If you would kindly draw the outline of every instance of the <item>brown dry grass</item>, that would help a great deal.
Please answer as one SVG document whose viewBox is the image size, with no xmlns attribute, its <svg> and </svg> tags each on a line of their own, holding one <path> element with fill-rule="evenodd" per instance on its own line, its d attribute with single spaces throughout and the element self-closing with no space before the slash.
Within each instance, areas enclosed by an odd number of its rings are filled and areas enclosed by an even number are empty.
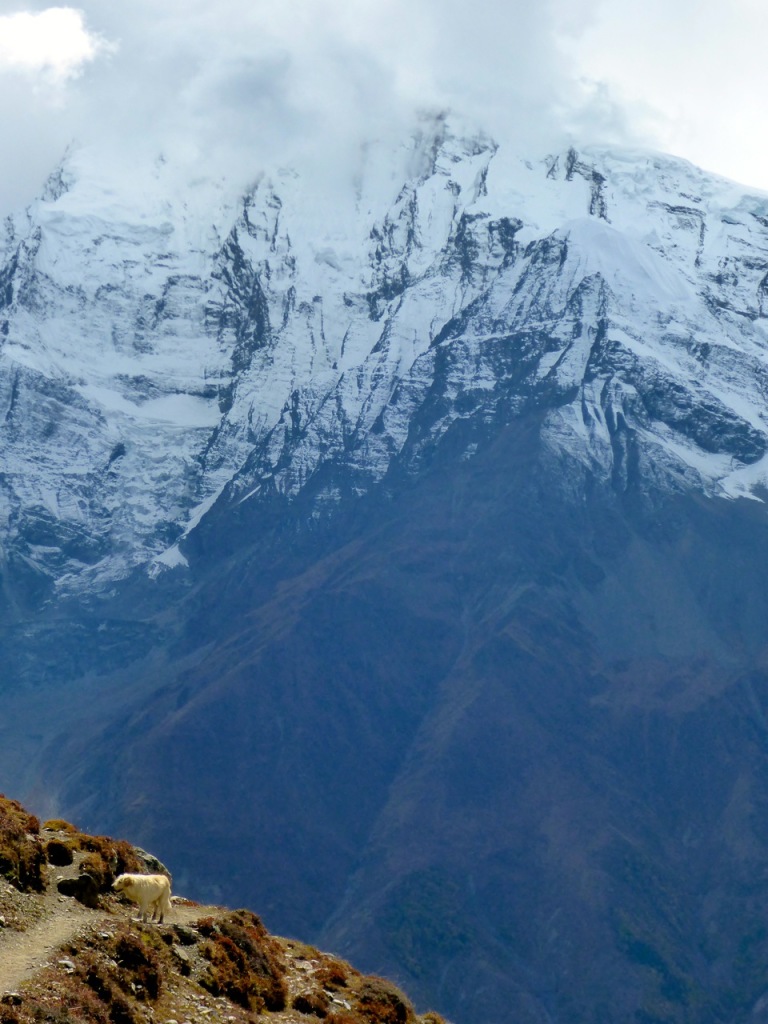
<svg viewBox="0 0 768 1024">
<path fill-rule="evenodd" d="M 279 945 L 267 932 L 257 915 L 243 909 L 226 914 L 212 926 L 205 919 L 200 930 L 209 935 L 203 952 L 210 965 L 200 982 L 215 995 L 224 995 L 246 1008 L 257 1012 L 282 1010 L 286 1004 L 286 988 L 283 978 L 285 967 Z"/>
<path fill-rule="evenodd" d="M 45 884 L 45 855 L 40 835 L 40 821 L 33 815 L 27 813 L 19 803 L 0 794 L 0 874 L 7 878 L 15 887 L 22 891 L 41 891 Z"/>
</svg>

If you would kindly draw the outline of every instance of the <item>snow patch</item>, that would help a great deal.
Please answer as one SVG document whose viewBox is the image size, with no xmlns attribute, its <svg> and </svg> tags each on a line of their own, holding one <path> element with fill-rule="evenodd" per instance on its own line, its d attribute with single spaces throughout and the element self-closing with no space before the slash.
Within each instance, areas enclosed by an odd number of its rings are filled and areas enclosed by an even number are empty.
<svg viewBox="0 0 768 1024">
<path fill-rule="evenodd" d="M 98 385 L 80 385 L 76 388 L 87 400 L 99 406 L 105 414 L 128 416 L 136 420 L 153 421 L 174 427 L 183 428 L 202 429 L 214 427 L 220 422 L 221 415 L 216 401 L 186 394 L 171 394 L 140 402 L 131 401 L 118 392 Z"/>
<path fill-rule="evenodd" d="M 170 570 L 176 568 L 187 568 L 189 564 L 187 559 L 181 552 L 177 544 L 175 544 L 153 559 L 148 568 L 148 575 L 152 578 L 156 578 L 159 574 L 165 570 Z"/>
</svg>

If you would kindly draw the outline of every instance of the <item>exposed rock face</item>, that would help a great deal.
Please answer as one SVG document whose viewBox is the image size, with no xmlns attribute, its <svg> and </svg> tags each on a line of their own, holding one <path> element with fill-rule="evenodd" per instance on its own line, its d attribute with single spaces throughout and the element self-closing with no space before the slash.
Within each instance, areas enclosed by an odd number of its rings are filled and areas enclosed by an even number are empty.
<svg viewBox="0 0 768 1024">
<path fill-rule="evenodd" d="M 119 208 L 80 165 L 9 236 L 2 288 L 3 476 L 4 724 L 0 726 L 0 768 L 19 791 L 147 842 L 191 893 L 258 906 L 275 930 L 312 929 L 324 944 L 403 981 L 419 997 L 465 1022 L 760 1020 L 768 960 L 765 815 L 766 592 L 766 308 L 768 201 L 668 158 L 586 151 L 526 166 L 482 136 L 465 137 L 441 122 L 398 155 L 401 175 L 363 174 L 353 211 L 337 223 L 311 207 L 311 186 L 292 175 L 261 181 L 237 204 L 215 190 L 170 198 L 159 167 L 152 200 Z"/>
</svg>

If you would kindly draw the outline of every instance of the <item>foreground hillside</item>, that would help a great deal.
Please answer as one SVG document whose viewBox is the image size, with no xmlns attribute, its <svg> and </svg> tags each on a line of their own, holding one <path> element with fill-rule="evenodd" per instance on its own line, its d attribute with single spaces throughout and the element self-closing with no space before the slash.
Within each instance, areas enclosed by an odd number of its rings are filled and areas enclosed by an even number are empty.
<svg viewBox="0 0 768 1024">
<path fill-rule="evenodd" d="M 255 1019 L 284 1024 L 323 1020 L 328 1024 L 439 1024 L 444 1020 L 434 1012 L 418 1017 L 407 998 L 387 980 L 363 975 L 345 962 L 302 943 L 270 935 L 254 912 L 199 905 L 176 897 L 171 918 L 161 925 L 135 921 L 136 909 L 112 893 L 111 884 L 120 872 L 157 870 L 158 862 L 126 842 L 86 835 L 64 821 L 51 821 L 42 826 L 17 803 L 0 796 L 0 1023 L 29 1024 L 46 1020 L 56 1024 L 148 1024 L 155 1021 L 201 1021 L 234 1024 Z"/>
</svg>

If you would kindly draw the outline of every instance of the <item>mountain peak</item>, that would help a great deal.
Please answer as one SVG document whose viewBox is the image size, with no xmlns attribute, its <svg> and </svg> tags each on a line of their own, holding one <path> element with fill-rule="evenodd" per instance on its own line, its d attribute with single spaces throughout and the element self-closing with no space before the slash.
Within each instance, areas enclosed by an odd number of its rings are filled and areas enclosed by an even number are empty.
<svg viewBox="0 0 768 1024">
<path fill-rule="evenodd" d="M 0 378 L 4 543 L 31 567 L 43 589 L 107 586 L 139 565 L 182 565 L 175 548 L 214 504 L 274 490 L 292 499 L 330 462 L 344 461 L 356 475 L 355 490 L 366 490 L 408 453 L 410 424 L 439 383 L 437 351 L 454 351 L 451 392 L 471 395 L 476 408 L 498 406 L 498 359 L 519 379 L 514 407 L 552 400 L 544 433 L 583 462 L 621 477 L 615 423 L 628 424 L 633 445 L 667 468 L 668 487 L 695 485 L 726 495 L 758 495 L 768 477 L 763 402 L 768 226 L 768 199 L 705 175 L 684 162 L 647 154 L 571 149 L 541 162 L 525 161 L 480 133 L 465 134 L 446 117 L 436 117 L 414 140 L 407 160 L 381 147 L 366 150 L 357 193 L 336 204 L 318 203 L 311 180 L 293 171 L 261 177 L 237 202 L 221 181 L 179 185 L 169 164 L 159 163 L 129 181 L 90 150 L 73 150 L 52 177 L 42 199 L 10 235 L 2 279 Z M 449 394 L 448 408 L 424 438 L 434 444 L 459 414 Z"/>
</svg>

